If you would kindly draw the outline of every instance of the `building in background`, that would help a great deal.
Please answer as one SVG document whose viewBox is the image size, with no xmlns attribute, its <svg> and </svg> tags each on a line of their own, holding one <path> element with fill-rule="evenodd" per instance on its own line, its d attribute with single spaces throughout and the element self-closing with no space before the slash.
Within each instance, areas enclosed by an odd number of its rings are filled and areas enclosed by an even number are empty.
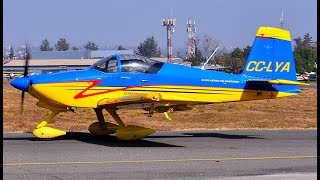
<svg viewBox="0 0 320 180">
<path fill-rule="evenodd" d="M 30 59 L 29 62 L 29 66 L 28 70 L 29 74 L 31 73 L 40 74 L 45 73 L 49 73 L 65 71 L 76 70 L 80 70 L 84 69 L 88 67 L 100 59 L 60 59 L 40 60 L 36 60 Z M 5 64 L 3 64 L 3 75 L 13 73 L 13 74 L 18 76 L 22 74 L 23 74 L 25 64 L 25 60 L 13 60 Z"/>
<path fill-rule="evenodd" d="M 31 59 L 42 59 L 42 60 L 46 59 L 50 60 L 48 59 L 99 59 L 110 56 L 111 55 L 116 53 L 123 54 L 134 54 L 134 50 L 97 50 L 93 51 L 81 50 L 71 50 L 69 51 L 32 51 L 31 54 Z"/>
</svg>

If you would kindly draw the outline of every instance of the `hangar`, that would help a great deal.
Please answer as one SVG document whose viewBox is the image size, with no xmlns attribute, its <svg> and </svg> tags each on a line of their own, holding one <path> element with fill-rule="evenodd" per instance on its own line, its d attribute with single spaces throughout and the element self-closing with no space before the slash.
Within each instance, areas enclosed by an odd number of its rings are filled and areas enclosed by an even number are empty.
<svg viewBox="0 0 320 180">
<path fill-rule="evenodd" d="M 58 59 L 42 60 L 36 59 L 38 60 L 30 59 L 29 62 L 29 73 L 34 73 L 36 74 L 47 73 L 64 71 L 75 70 L 79 70 L 84 69 L 88 67 L 100 59 Z M 9 78 L 11 73 L 11 75 L 16 76 L 14 77 L 22 75 L 24 70 L 25 62 L 24 60 L 13 60 L 5 64 L 3 64 L 3 78 Z"/>
</svg>

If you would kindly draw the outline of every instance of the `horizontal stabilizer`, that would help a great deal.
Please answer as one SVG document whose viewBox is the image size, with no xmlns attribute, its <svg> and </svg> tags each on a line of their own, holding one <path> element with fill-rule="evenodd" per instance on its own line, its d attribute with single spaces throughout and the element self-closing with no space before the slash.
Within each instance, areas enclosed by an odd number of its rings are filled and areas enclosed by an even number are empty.
<svg viewBox="0 0 320 180">
<path fill-rule="evenodd" d="M 253 80 L 248 80 L 248 82 L 264 83 L 269 84 L 285 85 L 309 85 L 311 84 L 294 81 L 281 79 L 270 80 L 262 79 L 255 79 Z"/>
<path fill-rule="evenodd" d="M 268 82 L 272 84 L 287 85 L 309 85 L 311 84 L 294 81 L 281 79 L 274 79 L 276 80 L 271 80 Z"/>
</svg>

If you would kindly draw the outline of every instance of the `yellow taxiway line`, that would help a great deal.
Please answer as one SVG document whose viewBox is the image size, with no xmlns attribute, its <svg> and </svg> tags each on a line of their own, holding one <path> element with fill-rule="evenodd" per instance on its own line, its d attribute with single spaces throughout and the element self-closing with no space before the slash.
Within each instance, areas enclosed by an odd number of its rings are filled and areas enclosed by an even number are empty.
<svg viewBox="0 0 320 180">
<path fill-rule="evenodd" d="M 82 161 L 76 162 L 31 162 L 11 163 L 4 163 L 3 166 L 18 166 L 39 165 L 59 165 L 78 164 L 85 164 L 83 165 L 90 164 L 104 164 L 125 163 L 144 163 L 171 162 L 186 162 L 207 161 L 217 161 L 215 162 L 222 161 L 229 161 L 250 160 L 264 160 L 285 159 L 300 159 L 313 158 L 317 158 L 317 156 L 277 156 L 273 157 L 257 157 L 237 158 L 206 158 L 200 159 L 202 158 L 196 159 L 162 159 L 138 160 L 118 160 L 104 161 L 80 162 Z"/>
</svg>

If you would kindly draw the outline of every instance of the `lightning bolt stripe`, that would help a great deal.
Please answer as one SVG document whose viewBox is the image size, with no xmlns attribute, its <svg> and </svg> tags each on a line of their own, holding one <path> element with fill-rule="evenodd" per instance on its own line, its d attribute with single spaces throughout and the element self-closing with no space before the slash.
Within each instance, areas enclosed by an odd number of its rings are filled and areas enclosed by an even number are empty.
<svg viewBox="0 0 320 180">
<path fill-rule="evenodd" d="M 114 89 L 111 89 L 104 91 L 94 93 L 86 94 L 84 93 L 86 92 L 97 86 L 101 81 L 102 80 L 94 80 L 90 81 L 77 81 L 80 82 L 92 82 L 92 84 L 88 87 L 76 95 L 75 94 L 74 99 L 86 98 L 87 97 L 98 95 L 102 94 L 109 93 L 117 91 L 121 91 L 126 90 L 130 88 L 138 87 L 139 86 L 130 87 L 126 87 Z"/>
</svg>

